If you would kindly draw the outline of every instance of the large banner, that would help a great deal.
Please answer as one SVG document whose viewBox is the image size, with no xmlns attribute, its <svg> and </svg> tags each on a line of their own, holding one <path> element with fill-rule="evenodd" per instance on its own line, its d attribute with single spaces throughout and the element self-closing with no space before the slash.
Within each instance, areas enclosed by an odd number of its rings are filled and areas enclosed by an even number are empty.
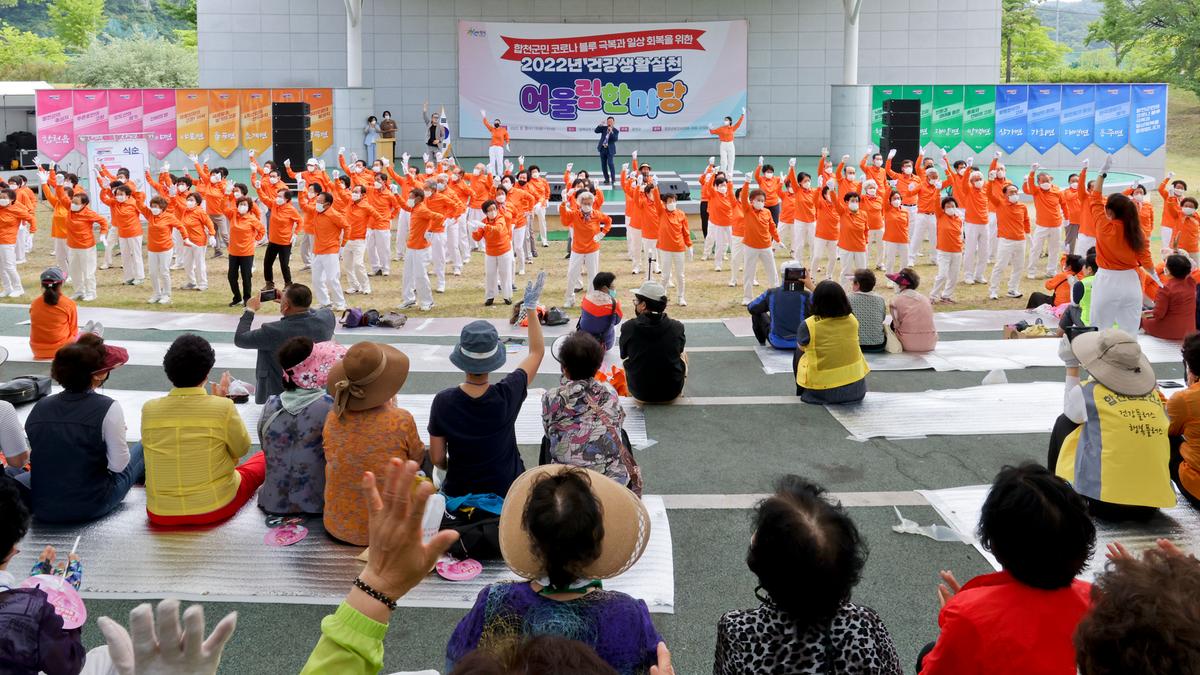
<svg viewBox="0 0 1200 675">
<path fill-rule="evenodd" d="M 1005 153 L 1012 153 L 1023 145 L 1026 139 L 1028 96 L 1028 87 L 1024 85 L 1018 85 L 1012 86 L 1006 85 L 997 87 L 996 96 L 996 125 L 995 142 Z"/>
<path fill-rule="evenodd" d="M 1167 96 L 1166 85 L 1156 84 L 1154 85 L 1135 85 L 1131 86 L 1132 96 L 1132 130 L 1130 144 L 1147 157 L 1165 144 Z"/>
<path fill-rule="evenodd" d="M 209 145 L 209 96 L 207 90 L 177 90 L 176 108 L 177 120 L 177 143 L 180 150 L 189 155 L 200 155 Z"/>
<path fill-rule="evenodd" d="M 1096 116 L 1095 94 L 1096 90 L 1095 85 L 1063 85 L 1062 90 L 1061 110 L 1059 120 L 1058 139 L 1060 143 L 1074 154 L 1078 154 L 1094 141 L 1093 129 Z"/>
<path fill-rule="evenodd" d="M 139 191 L 145 192 L 147 188 L 144 176 L 149 166 L 147 158 L 148 148 L 146 140 L 139 132 L 135 134 L 109 134 L 84 137 L 88 169 L 90 174 L 92 168 L 102 164 L 114 175 L 121 167 L 129 170 L 131 178 Z M 91 180 L 89 184 L 90 206 L 105 217 L 110 217 L 110 210 L 100 199 L 101 181 Z"/>
<path fill-rule="evenodd" d="M 885 100 L 896 98 L 902 98 L 902 88 L 897 86 L 875 85 L 872 90 L 872 118 L 871 141 L 875 146 L 879 146 L 882 137 L 883 117 L 884 113 L 883 104 Z"/>
<path fill-rule="evenodd" d="M 108 103 L 109 125 L 109 133 L 114 134 L 134 134 L 141 133 L 143 129 L 143 92 L 139 89 L 122 89 L 120 90 L 110 90 Z"/>
<path fill-rule="evenodd" d="M 723 116 L 738 118 L 747 101 L 747 21 L 640 24 L 595 24 L 458 22 L 460 135 L 469 138 L 490 138 L 479 111 L 484 110 L 491 121 L 499 119 L 514 139 L 595 140 L 594 129 L 612 115 L 624 138 L 684 139 L 709 137 L 709 125 L 721 125 Z M 748 125 L 744 123 L 737 135 L 745 135 Z"/>
<path fill-rule="evenodd" d="M 934 89 L 932 105 L 932 142 L 940 147 L 948 150 L 954 148 L 962 141 L 964 104 L 964 87 L 960 85 L 940 86 Z"/>
<path fill-rule="evenodd" d="M 240 92 L 240 101 L 242 145 L 260 154 L 270 148 L 272 143 L 271 91 L 267 89 L 247 89 Z"/>
<path fill-rule="evenodd" d="M 106 134 L 108 130 L 108 90 L 75 90 L 74 95 L 74 117 L 75 151 L 86 154 L 86 145 L 80 136 Z"/>
<path fill-rule="evenodd" d="M 990 86 L 966 86 L 964 94 L 963 132 L 963 139 L 969 148 L 976 152 L 981 152 L 995 141 L 996 87 Z"/>
<path fill-rule="evenodd" d="M 161 161 L 177 146 L 176 92 L 172 89 L 151 89 L 143 91 L 143 129 L 146 134 L 149 151 Z"/>
<path fill-rule="evenodd" d="M 1116 152 L 1127 144 L 1129 140 L 1130 116 L 1130 84 L 1118 84 L 1116 85 L 1097 85 L 1096 97 L 1095 130 L 1096 145 L 1110 154 Z"/>
<path fill-rule="evenodd" d="M 1061 85 L 1030 85 L 1027 113 L 1027 142 L 1037 151 L 1043 154 L 1059 142 L 1057 136 L 1061 105 Z"/>
<path fill-rule="evenodd" d="M 240 125 L 239 94 L 238 90 L 218 89 L 209 91 L 209 110 L 208 108 L 210 147 L 222 157 L 228 157 L 239 147 L 240 135 Z"/>
<path fill-rule="evenodd" d="M 74 147 L 74 135 L 73 92 L 69 90 L 38 90 L 36 94 L 37 146 L 40 153 L 55 162 L 61 161 Z"/>
<path fill-rule="evenodd" d="M 310 110 L 310 128 L 314 155 L 318 156 L 327 151 L 333 144 L 333 98 L 331 89 L 303 89 L 303 100 L 309 104 Z"/>
</svg>

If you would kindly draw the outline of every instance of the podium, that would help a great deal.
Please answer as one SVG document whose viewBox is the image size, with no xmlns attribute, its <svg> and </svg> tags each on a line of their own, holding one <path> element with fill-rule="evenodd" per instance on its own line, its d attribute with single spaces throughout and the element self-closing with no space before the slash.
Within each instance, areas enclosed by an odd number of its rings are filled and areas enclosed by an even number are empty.
<svg viewBox="0 0 1200 675">
<path fill-rule="evenodd" d="M 376 157 L 386 158 L 390 161 L 394 160 L 395 156 L 394 152 L 395 144 L 395 138 L 380 138 L 375 142 L 376 146 Z"/>
</svg>

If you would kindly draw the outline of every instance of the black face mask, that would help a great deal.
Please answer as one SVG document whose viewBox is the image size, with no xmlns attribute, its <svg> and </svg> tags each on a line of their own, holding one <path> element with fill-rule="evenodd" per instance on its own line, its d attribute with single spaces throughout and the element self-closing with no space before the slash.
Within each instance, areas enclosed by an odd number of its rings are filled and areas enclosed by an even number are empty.
<svg viewBox="0 0 1200 675">
<path fill-rule="evenodd" d="M 523 186 L 527 184 L 527 179 L 522 179 L 518 181 L 518 184 Z"/>
</svg>

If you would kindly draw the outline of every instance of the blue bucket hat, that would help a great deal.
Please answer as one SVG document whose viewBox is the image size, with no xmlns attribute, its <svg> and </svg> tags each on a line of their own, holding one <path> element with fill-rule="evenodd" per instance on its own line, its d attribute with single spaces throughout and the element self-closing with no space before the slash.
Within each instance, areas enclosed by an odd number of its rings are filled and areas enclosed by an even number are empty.
<svg viewBox="0 0 1200 675">
<path fill-rule="evenodd" d="M 450 355 L 451 362 L 458 368 L 468 374 L 481 374 L 493 372 L 503 366 L 506 361 L 506 349 L 501 343 L 496 329 L 490 322 L 477 320 L 465 325 L 461 332 L 459 341 Z"/>
</svg>

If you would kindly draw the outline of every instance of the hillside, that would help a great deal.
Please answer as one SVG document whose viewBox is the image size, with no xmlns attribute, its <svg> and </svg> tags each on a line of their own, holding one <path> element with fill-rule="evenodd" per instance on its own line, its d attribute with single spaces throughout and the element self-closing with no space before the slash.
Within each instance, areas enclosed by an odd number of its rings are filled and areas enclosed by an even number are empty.
<svg viewBox="0 0 1200 675">
<path fill-rule="evenodd" d="M 1099 45 L 1085 46 L 1086 38 L 1089 24 L 1099 18 L 1102 10 L 1102 4 L 1094 0 L 1084 0 L 1077 2 L 1064 2 L 1060 0 L 1047 0 L 1038 5 L 1035 10 L 1043 25 L 1050 29 L 1050 37 L 1071 48 L 1072 52 L 1065 57 L 1066 63 L 1073 63 L 1078 60 L 1081 53 L 1090 49 L 1094 49 Z"/>
<path fill-rule="evenodd" d="M 158 8 L 156 0 L 106 0 L 105 7 L 108 22 L 102 34 L 114 37 L 126 37 L 139 34 L 172 38 L 176 29 L 188 29 L 187 25 L 168 16 Z M 47 17 L 47 7 L 45 2 L 37 1 L 19 0 L 17 6 L 0 9 L 0 21 L 23 30 L 46 36 L 51 35 Z"/>
</svg>

